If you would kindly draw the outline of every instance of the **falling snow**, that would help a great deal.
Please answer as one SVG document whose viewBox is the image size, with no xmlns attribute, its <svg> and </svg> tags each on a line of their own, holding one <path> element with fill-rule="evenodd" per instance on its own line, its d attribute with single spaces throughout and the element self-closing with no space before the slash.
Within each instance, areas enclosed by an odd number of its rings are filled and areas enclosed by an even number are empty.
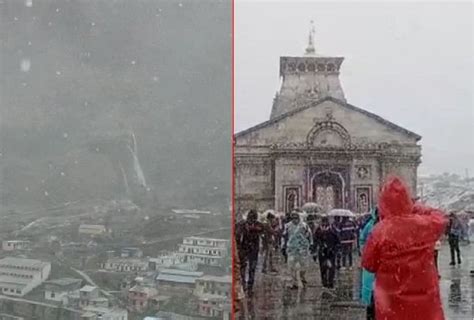
<svg viewBox="0 0 474 320">
<path fill-rule="evenodd" d="M 56 71 L 56 75 L 60 76 L 61 74 L 61 72 L 60 71 Z"/>
<path fill-rule="evenodd" d="M 134 61 L 133 59 L 131 62 L 132 65 L 135 65 L 136 63 L 135 59 Z"/>
<path fill-rule="evenodd" d="M 63 136 L 65 139 L 68 138 L 68 134 L 66 131 L 63 135 Z"/>
<path fill-rule="evenodd" d="M 28 7 L 32 7 L 33 5 L 33 1 L 31 0 L 26 0 L 25 2 L 25 6 Z"/>
<path fill-rule="evenodd" d="M 153 81 L 157 82 L 159 79 L 157 76 L 154 76 L 153 79 Z"/>
<path fill-rule="evenodd" d="M 22 59 L 21 64 L 20 66 L 22 71 L 24 72 L 28 72 L 30 70 L 31 66 L 31 61 L 28 59 Z"/>
</svg>

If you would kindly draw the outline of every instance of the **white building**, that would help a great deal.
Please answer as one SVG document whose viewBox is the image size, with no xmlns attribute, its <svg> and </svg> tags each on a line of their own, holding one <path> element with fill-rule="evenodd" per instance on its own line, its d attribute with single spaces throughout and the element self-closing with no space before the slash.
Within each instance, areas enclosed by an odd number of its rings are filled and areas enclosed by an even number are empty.
<svg viewBox="0 0 474 320">
<path fill-rule="evenodd" d="M 149 258 L 149 266 L 151 270 L 158 270 L 163 269 L 172 268 L 190 271 L 196 271 L 198 267 L 196 263 L 185 262 L 185 256 L 180 253 L 173 252 L 173 253 L 161 255 L 155 258 Z"/>
<path fill-rule="evenodd" d="M 122 258 L 111 258 L 104 264 L 103 268 L 109 271 L 124 272 L 134 272 L 147 271 L 149 266 L 148 261 L 144 259 Z"/>
<path fill-rule="evenodd" d="M 47 281 L 44 283 L 45 287 L 44 296 L 45 300 L 48 300 L 67 303 L 67 296 L 72 293 L 80 289 L 82 281 L 81 279 L 64 278 L 60 279 L 56 279 Z"/>
<path fill-rule="evenodd" d="M 81 316 L 81 320 L 128 320 L 128 313 L 126 310 L 115 308 L 88 307 L 83 309 L 84 313 Z"/>
<path fill-rule="evenodd" d="M 187 237 L 183 239 L 183 243 L 179 247 L 179 253 L 183 255 L 186 261 L 184 262 L 202 264 L 212 266 L 223 266 L 225 261 L 228 256 L 230 248 L 230 240 L 199 237 Z"/>
<path fill-rule="evenodd" d="M 231 294 L 232 277 L 230 275 L 222 276 L 214 276 L 206 275 L 197 279 L 195 283 L 195 289 L 194 294 L 198 296 L 204 294 L 209 294 L 221 296 L 225 298 L 230 298 Z"/>
<path fill-rule="evenodd" d="M 22 240 L 6 240 L 2 242 L 2 250 L 5 251 L 12 251 L 29 249 L 30 245 L 30 241 Z"/>
<path fill-rule="evenodd" d="M 150 258 L 150 262 L 154 262 L 155 263 L 157 267 L 169 267 L 180 264 L 184 263 L 184 256 L 180 254 L 175 253 L 171 253 L 169 254 L 164 254 L 159 256 L 155 258 Z"/>
<path fill-rule="evenodd" d="M 35 288 L 42 284 L 49 277 L 51 270 L 51 264 L 48 262 L 43 262 L 39 260 L 27 259 L 21 258 L 7 257 L 0 260 L 0 293 L 5 295 L 18 296 L 24 296 Z"/>
</svg>

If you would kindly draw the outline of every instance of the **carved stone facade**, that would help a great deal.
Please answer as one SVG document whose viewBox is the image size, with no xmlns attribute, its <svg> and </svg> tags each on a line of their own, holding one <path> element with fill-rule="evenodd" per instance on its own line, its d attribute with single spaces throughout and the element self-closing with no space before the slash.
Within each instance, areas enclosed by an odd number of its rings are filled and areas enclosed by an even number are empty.
<svg viewBox="0 0 474 320">
<path fill-rule="evenodd" d="M 417 171 L 421 157 L 421 147 L 417 144 L 421 137 L 378 116 L 346 103 L 338 75 L 343 58 L 305 56 L 301 57 L 282 57 L 280 65 L 283 80 L 281 89 L 275 99 L 270 120 L 235 135 L 235 202 L 237 215 L 253 207 L 260 210 L 273 209 L 282 212 L 287 212 L 308 202 L 316 202 L 326 208 L 347 208 L 357 212 L 366 212 L 376 203 L 380 186 L 388 175 L 395 174 L 403 178 L 415 193 Z"/>
</svg>

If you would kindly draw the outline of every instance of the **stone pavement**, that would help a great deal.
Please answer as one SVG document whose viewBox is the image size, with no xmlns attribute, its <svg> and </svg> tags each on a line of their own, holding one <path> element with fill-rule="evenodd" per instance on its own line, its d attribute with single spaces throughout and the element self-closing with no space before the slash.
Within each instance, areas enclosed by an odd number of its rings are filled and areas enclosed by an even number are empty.
<svg viewBox="0 0 474 320">
<path fill-rule="evenodd" d="M 301 320 L 312 319 L 347 320 L 354 320 L 365 319 L 365 309 L 358 302 L 360 271 L 356 267 L 351 270 L 342 270 L 336 276 L 336 289 L 334 294 L 324 291 L 322 287 L 319 270 L 319 265 L 315 263 L 311 264 L 311 268 L 307 274 L 308 285 L 307 289 L 292 290 L 288 288 L 290 279 L 287 268 L 281 261 L 281 257 L 277 257 L 278 274 L 271 274 L 265 275 L 257 271 L 257 279 L 253 297 L 243 302 L 242 311 L 236 319 L 280 320 L 295 319 Z M 355 266 L 359 265 L 356 258 Z"/>
<path fill-rule="evenodd" d="M 319 267 L 315 262 L 307 276 L 309 284 L 305 290 L 292 290 L 287 287 L 289 280 L 287 269 L 278 257 L 277 265 L 279 270 L 278 274 L 263 275 L 260 271 L 262 266 L 258 267 L 255 291 L 253 296 L 242 303 L 242 311 L 235 319 L 277 320 L 298 319 L 360 320 L 365 319 L 365 309 L 359 304 L 360 270 L 356 267 L 352 270 L 342 270 L 336 276 L 336 285 L 335 296 L 323 291 L 319 273 Z M 440 274 L 441 274 L 440 285 L 446 320 L 474 320 L 474 277 L 470 276 L 469 272 L 474 269 L 474 244 L 461 247 L 463 258 L 462 266 L 450 267 L 449 247 L 445 244 L 442 248 L 439 258 Z M 358 257 L 356 257 L 355 266 L 359 265 Z"/>
<path fill-rule="evenodd" d="M 470 276 L 470 270 L 474 270 L 474 242 L 473 244 L 461 246 L 461 253 L 463 260 L 461 266 L 449 267 L 450 257 L 449 245 L 444 244 L 440 252 L 439 263 L 440 273 L 441 277 L 440 282 L 440 288 L 443 302 L 443 306 L 447 320 L 474 320 L 474 276 Z"/>
</svg>

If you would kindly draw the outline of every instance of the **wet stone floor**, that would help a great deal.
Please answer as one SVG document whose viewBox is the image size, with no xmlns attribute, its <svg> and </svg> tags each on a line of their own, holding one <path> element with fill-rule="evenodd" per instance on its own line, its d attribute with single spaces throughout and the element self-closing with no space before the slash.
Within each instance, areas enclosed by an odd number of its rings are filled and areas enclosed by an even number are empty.
<svg viewBox="0 0 474 320">
<path fill-rule="evenodd" d="M 261 274 L 261 265 L 257 267 L 256 283 L 253 296 L 244 300 L 236 319 L 248 320 L 252 319 L 265 320 L 273 319 L 278 320 L 296 319 L 300 320 L 313 319 L 344 320 L 358 320 L 365 319 L 365 309 L 359 302 L 360 274 L 358 255 L 354 254 L 354 268 L 339 271 L 336 276 L 336 286 L 334 294 L 322 289 L 318 263 L 314 263 L 307 274 L 308 286 L 304 289 L 293 290 L 288 288 L 290 280 L 288 271 L 281 258 L 276 256 L 275 263 L 279 272 L 272 274 Z M 448 246 L 444 245 L 439 255 L 440 277 L 440 286 L 445 314 L 447 320 L 474 320 L 474 277 L 470 275 L 470 270 L 474 270 L 474 243 L 469 246 L 461 246 L 463 261 L 460 266 L 449 266 L 450 259 Z"/>
</svg>

